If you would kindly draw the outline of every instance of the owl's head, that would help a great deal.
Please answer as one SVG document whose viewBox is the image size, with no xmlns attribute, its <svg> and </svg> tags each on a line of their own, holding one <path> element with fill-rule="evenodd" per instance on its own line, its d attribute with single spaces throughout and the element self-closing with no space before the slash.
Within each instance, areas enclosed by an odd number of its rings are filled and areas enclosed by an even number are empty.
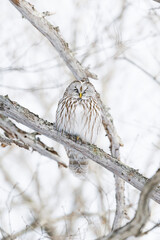
<svg viewBox="0 0 160 240">
<path fill-rule="evenodd" d="M 96 97 L 96 92 L 94 87 L 90 82 L 82 81 L 75 81 L 71 83 L 67 88 L 64 95 L 67 96 L 68 96 L 78 99 L 86 99 L 92 97 Z"/>
</svg>

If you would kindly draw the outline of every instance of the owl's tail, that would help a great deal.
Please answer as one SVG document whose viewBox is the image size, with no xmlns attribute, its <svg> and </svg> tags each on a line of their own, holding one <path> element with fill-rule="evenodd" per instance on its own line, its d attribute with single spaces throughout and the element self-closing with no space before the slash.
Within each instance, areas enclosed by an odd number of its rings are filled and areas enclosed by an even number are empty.
<svg viewBox="0 0 160 240">
<path fill-rule="evenodd" d="M 88 159 L 87 159 L 81 154 L 74 150 L 67 150 L 67 154 L 69 158 L 69 167 L 73 174 L 82 179 L 84 179 L 88 170 Z"/>
<path fill-rule="evenodd" d="M 73 174 L 80 178 L 85 178 L 88 168 L 88 159 L 83 159 L 83 161 L 79 160 L 71 159 L 69 161 L 69 167 Z"/>
</svg>

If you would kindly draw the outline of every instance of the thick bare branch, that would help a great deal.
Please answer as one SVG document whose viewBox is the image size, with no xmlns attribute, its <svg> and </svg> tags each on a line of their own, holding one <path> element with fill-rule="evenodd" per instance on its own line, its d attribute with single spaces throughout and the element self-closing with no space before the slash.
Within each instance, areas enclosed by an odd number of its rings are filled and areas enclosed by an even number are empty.
<svg viewBox="0 0 160 240">
<path fill-rule="evenodd" d="M 113 223 L 112 230 L 114 230 L 122 226 L 122 221 L 123 221 L 126 214 L 125 199 L 125 181 L 116 175 L 114 175 L 115 179 L 115 186 L 116 190 L 115 188 L 116 200 L 116 210 L 114 219 Z"/>
<path fill-rule="evenodd" d="M 132 236 L 137 236 L 141 233 L 141 229 L 143 228 L 146 223 L 148 219 L 150 214 L 149 211 L 149 197 L 154 188 L 160 183 L 160 168 L 155 175 L 146 183 L 141 194 L 139 201 L 137 210 L 134 218 L 127 224 L 123 227 L 116 230 L 107 236 L 105 237 L 99 238 L 96 240 L 120 240 L 118 239 L 124 240 Z"/>
<path fill-rule="evenodd" d="M 142 191 L 143 188 L 148 179 L 146 178 L 134 169 L 129 167 L 111 156 L 95 146 L 96 145 L 91 145 L 87 143 L 84 143 L 80 140 L 76 142 L 76 137 L 68 135 L 68 134 L 57 131 L 55 124 L 50 123 L 38 117 L 39 116 L 32 113 L 27 109 L 21 106 L 15 102 L 9 101 L 8 97 L 4 97 L 0 95 L 0 114 L 9 117 L 26 126 L 38 132 L 39 133 L 44 135 L 70 148 L 73 148 L 81 152 L 85 157 L 89 158 L 123 179 L 130 184 L 139 190 Z M 160 187 L 157 187 L 152 193 L 150 197 L 157 202 L 160 203 Z"/>
<path fill-rule="evenodd" d="M 120 138 L 117 133 L 113 123 L 113 120 L 111 116 L 106 108 L 102 102 L 99 95 L 99 99 L 102 113 L 102 117 L 103 125 L 108 136 L 110 141 L 110 148 L 112 157 L 113 157 L 119 160 L 120 162 L 120 153 L 119 151 L 121 146 L 123 146 L 123 144 Z M 116 203 L 116 210 L 112 228 L 114 230 L 120 227 L 121 227 L 122 221 L 123 220 L 126 213 L 125 202 L 125 184 L 124 180 L 115 175 L 115 183 Z"/>
<path fill-rule="evenodd" d="M 34 6 L 24 0 L 9 0 L 18 10 L 22 15 L 24 17 L 44 35 L 51 43 L 58 52 L 61 57 L 69 68 L 73 74 L 76 79 L 79 80 L 90 78 L 97 79 L 97 75 L 94 74 L 90 72 L 87 68 L 83 68 L 79 61 L 75 58 L 68 45 L 61 36 L 60 32 L 59 31 L 59 27 L 55 26 L 54 26 L 46 20 L 43 13 L 42 14 L 37 11 L 34 7 Z"/>
<path fill-rule="evenodd" d="M 24 148 L 28 150 L 32 149 L 32 151 L 36 151 L 40 153 L 40 154 L 49 158 L 56 161 L 59 165 L 61 165 L 65 167 L 67 167 L 65 163 L 61 162 L 61 160 L 58 154 L 54 149 L 49 147 L 42 142 L 37 136 L 37 133 L 33 132 L 34 133 L 29 133 L 20 129 L 11 121 L 2 115 L 0 115 L 0 128 L 2 128 L 4 130 L 5 134 L 5 136 L 0 135 L 0 142 L 3 144 L 10 145 L 14 143 L 20 147 Z"/>
</svg>

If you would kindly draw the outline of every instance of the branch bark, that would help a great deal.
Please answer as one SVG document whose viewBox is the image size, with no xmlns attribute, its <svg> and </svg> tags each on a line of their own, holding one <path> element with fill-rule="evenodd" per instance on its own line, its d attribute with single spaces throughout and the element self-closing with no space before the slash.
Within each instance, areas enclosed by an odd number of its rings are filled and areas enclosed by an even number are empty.
<svg viewBox="0 0 160 240">
<path fill-rule="evenodd" d="M 46 37 L 57 51 L 66 64 L 73 74 L 76 79 L 79 80 L 90 78 L 97 79 L 97 75 L 90 72 L 87 68 L 83 68 L 81 64 L 74 56 L 72 52 L 69 48 L 68 43 L 63 40 L 65 39 L 62 38 L 58 27 L 51 24 L 45 19 L 44 14 L 39 13 L 34 7 L 34 6 L 24 0 L 9 0 L 17 9 L 22 15 L 24 17 Z"/>
<path fill-rule="evenodd" d="M 66 164 L 61 161 L 61 159 L 56 151 L 52 148 L 44 144 L 37 136 L 38 135 L 36 132 L 30 133 L 27 132 L 22 130 L 19 128 L 11 121 L 7 118 L 2 115 L 0 115 L 0 129 L 1 127 L 4 131 L 5 136 L 1 135 L 0 136 L 0 142 L 5 145 L 8 145 L 15 144 L 20 147 L 25 149 L 28 150 L 36 151 L 42 155 L 47 157 L 51 159 L 56 161 L 58 164 L 64 166 L 62 167 L 67 167 Z"/>
<path fill-rule="evenodd" d="M 96 239 L 99 240 L 117 240 L 119 239 L 124 240 L 132 236 L 138 236 L 141 232 L 142 229 L 146 223 L 150 215 L 149 208 L 149 197 L 154 188 L 160 183 L 160 168 L 155 175 L 146 183 L 140 196 L 140 197 L 137 210 L 134 218 L 127 224 L 125 226 L 114 231 L 110 234 L 107 236 Z"/>
<path fill-rule="evenodd" d="M 120 162 L 120 147 L 124 145 L 123 144 L 120 138 L 117 133 L 113 123 L 113 120 L 107 109 L 105 107 L 101 100 L 100 100 L 100 104 L 102 113 L 102 122 L 108 137 L 109 137 L 110 143 L 111 156 L 119 160 Z M 115 185 L 116 205 L 116 210 L 112 228 L 112 230 L 114 230 L 121 227 L 123 219 L 126 214 L 125 201 L 125 184 L 124 180 L 120 178 L 116 175 L 114 175 L 115 179 Z M 99 98 L 100 99 L 100 95 Z"/>
<path fill-rule="evenodd" d="M 4 97 L 0 95 L 0 114 L 5 115 L 3 116 L 9 117 L 26 126 L 32 129 L 40 134 L 47 136 L 47 137 L 56 141 L 70 148 L 73 148 L 81 152 L 85 156 L 90 159 L 99 164 L 124 180 L 139 190 L 142 191 L 143 188 L 148 179 L 146 178 L 134 169 L 129 167 L 121 162 L 117 159 L 106 153 L 102 150 L 91 144 L 85 143 L 80 140 L 76 141 L 76 136 L 71 136 L 66 133 L 58 132 L 54 124 L 50 123 L 42 119 L 37 115 L 34 114 L 27 109 L 12 101 L 7 98 L 9 97 Z M 150 196 L 152 199 L 158 203 L 160 203 L 160 187 L 156 187 Z"/>
</svg>

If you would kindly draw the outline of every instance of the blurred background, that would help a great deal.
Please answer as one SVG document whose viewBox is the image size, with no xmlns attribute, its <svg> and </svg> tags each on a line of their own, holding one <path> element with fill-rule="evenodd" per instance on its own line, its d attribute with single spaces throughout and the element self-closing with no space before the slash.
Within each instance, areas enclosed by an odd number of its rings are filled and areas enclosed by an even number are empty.
<svg viewBox="0 0 160 240">
<path fill-rule="evenodd" d="M 39 12 L 49 11 L 54 14 L 46 19 L 55 26 L 59 26 L 61 34 L 68 44 L 77 59 L 86 67 L 98 75 L 98 80 L 91 80 L 106 106 L 110 107 L 110 112 L 113 118 L 117 131 L 125 146 L 121 150 L 121 161 L 134 168 L 147 177 L 151 177 L 160 166 L 160 4 L 153 1 L 137 0 L 132 1 L 128 0 L 111 1 L 107 0 L 67 0 L 29 0 Z M 64 239 L 79 240 L 85 239 L 90 240 L 108 233 L 111 229 L 115 211 L 115 188 L 113 174 L 94 163 L 90 160 L 90 167 L 87 178 L 83 181 L 73 176 L 68 169 L 59 168 L 55 162 L 42 156 L 38 153 L 25 150 L 13 145 L 5 148 L 0 147 L 0 233 L 1 239 L 9 234 L 13 235 L 15 239 L 53 239 L 60 240 Z M 9 95 L 10 99 L 15 101 L 41 117 L 51 122 L 55 122 L 55 115 L 57 104 L 69 83 L 75 79 L 55 50 L 45 37 L 39 32 L 6 0 L 1 0 L 0 29 L 0 95 Z M 139 193 L 136 189 L 126 183 L 126 201 L 128 214 L 131 220 L 136 210 Z M 150 228 L 160 221 L 160 206 L 151 200 L 151 216 L 145 230 Z M 69 163 L 63 146 L 44 137 L 40 137 L 43 142 L 56 148 L 64 162 Z M 109 142 L 103 130 L 97 141 L 97 145 L 109 153 Z M 160 240 L 160 228 L 156 228 L 140 239 L 150 240 Z M 20 128 L 32 131 L 17 123 Z"/>
</svg>

